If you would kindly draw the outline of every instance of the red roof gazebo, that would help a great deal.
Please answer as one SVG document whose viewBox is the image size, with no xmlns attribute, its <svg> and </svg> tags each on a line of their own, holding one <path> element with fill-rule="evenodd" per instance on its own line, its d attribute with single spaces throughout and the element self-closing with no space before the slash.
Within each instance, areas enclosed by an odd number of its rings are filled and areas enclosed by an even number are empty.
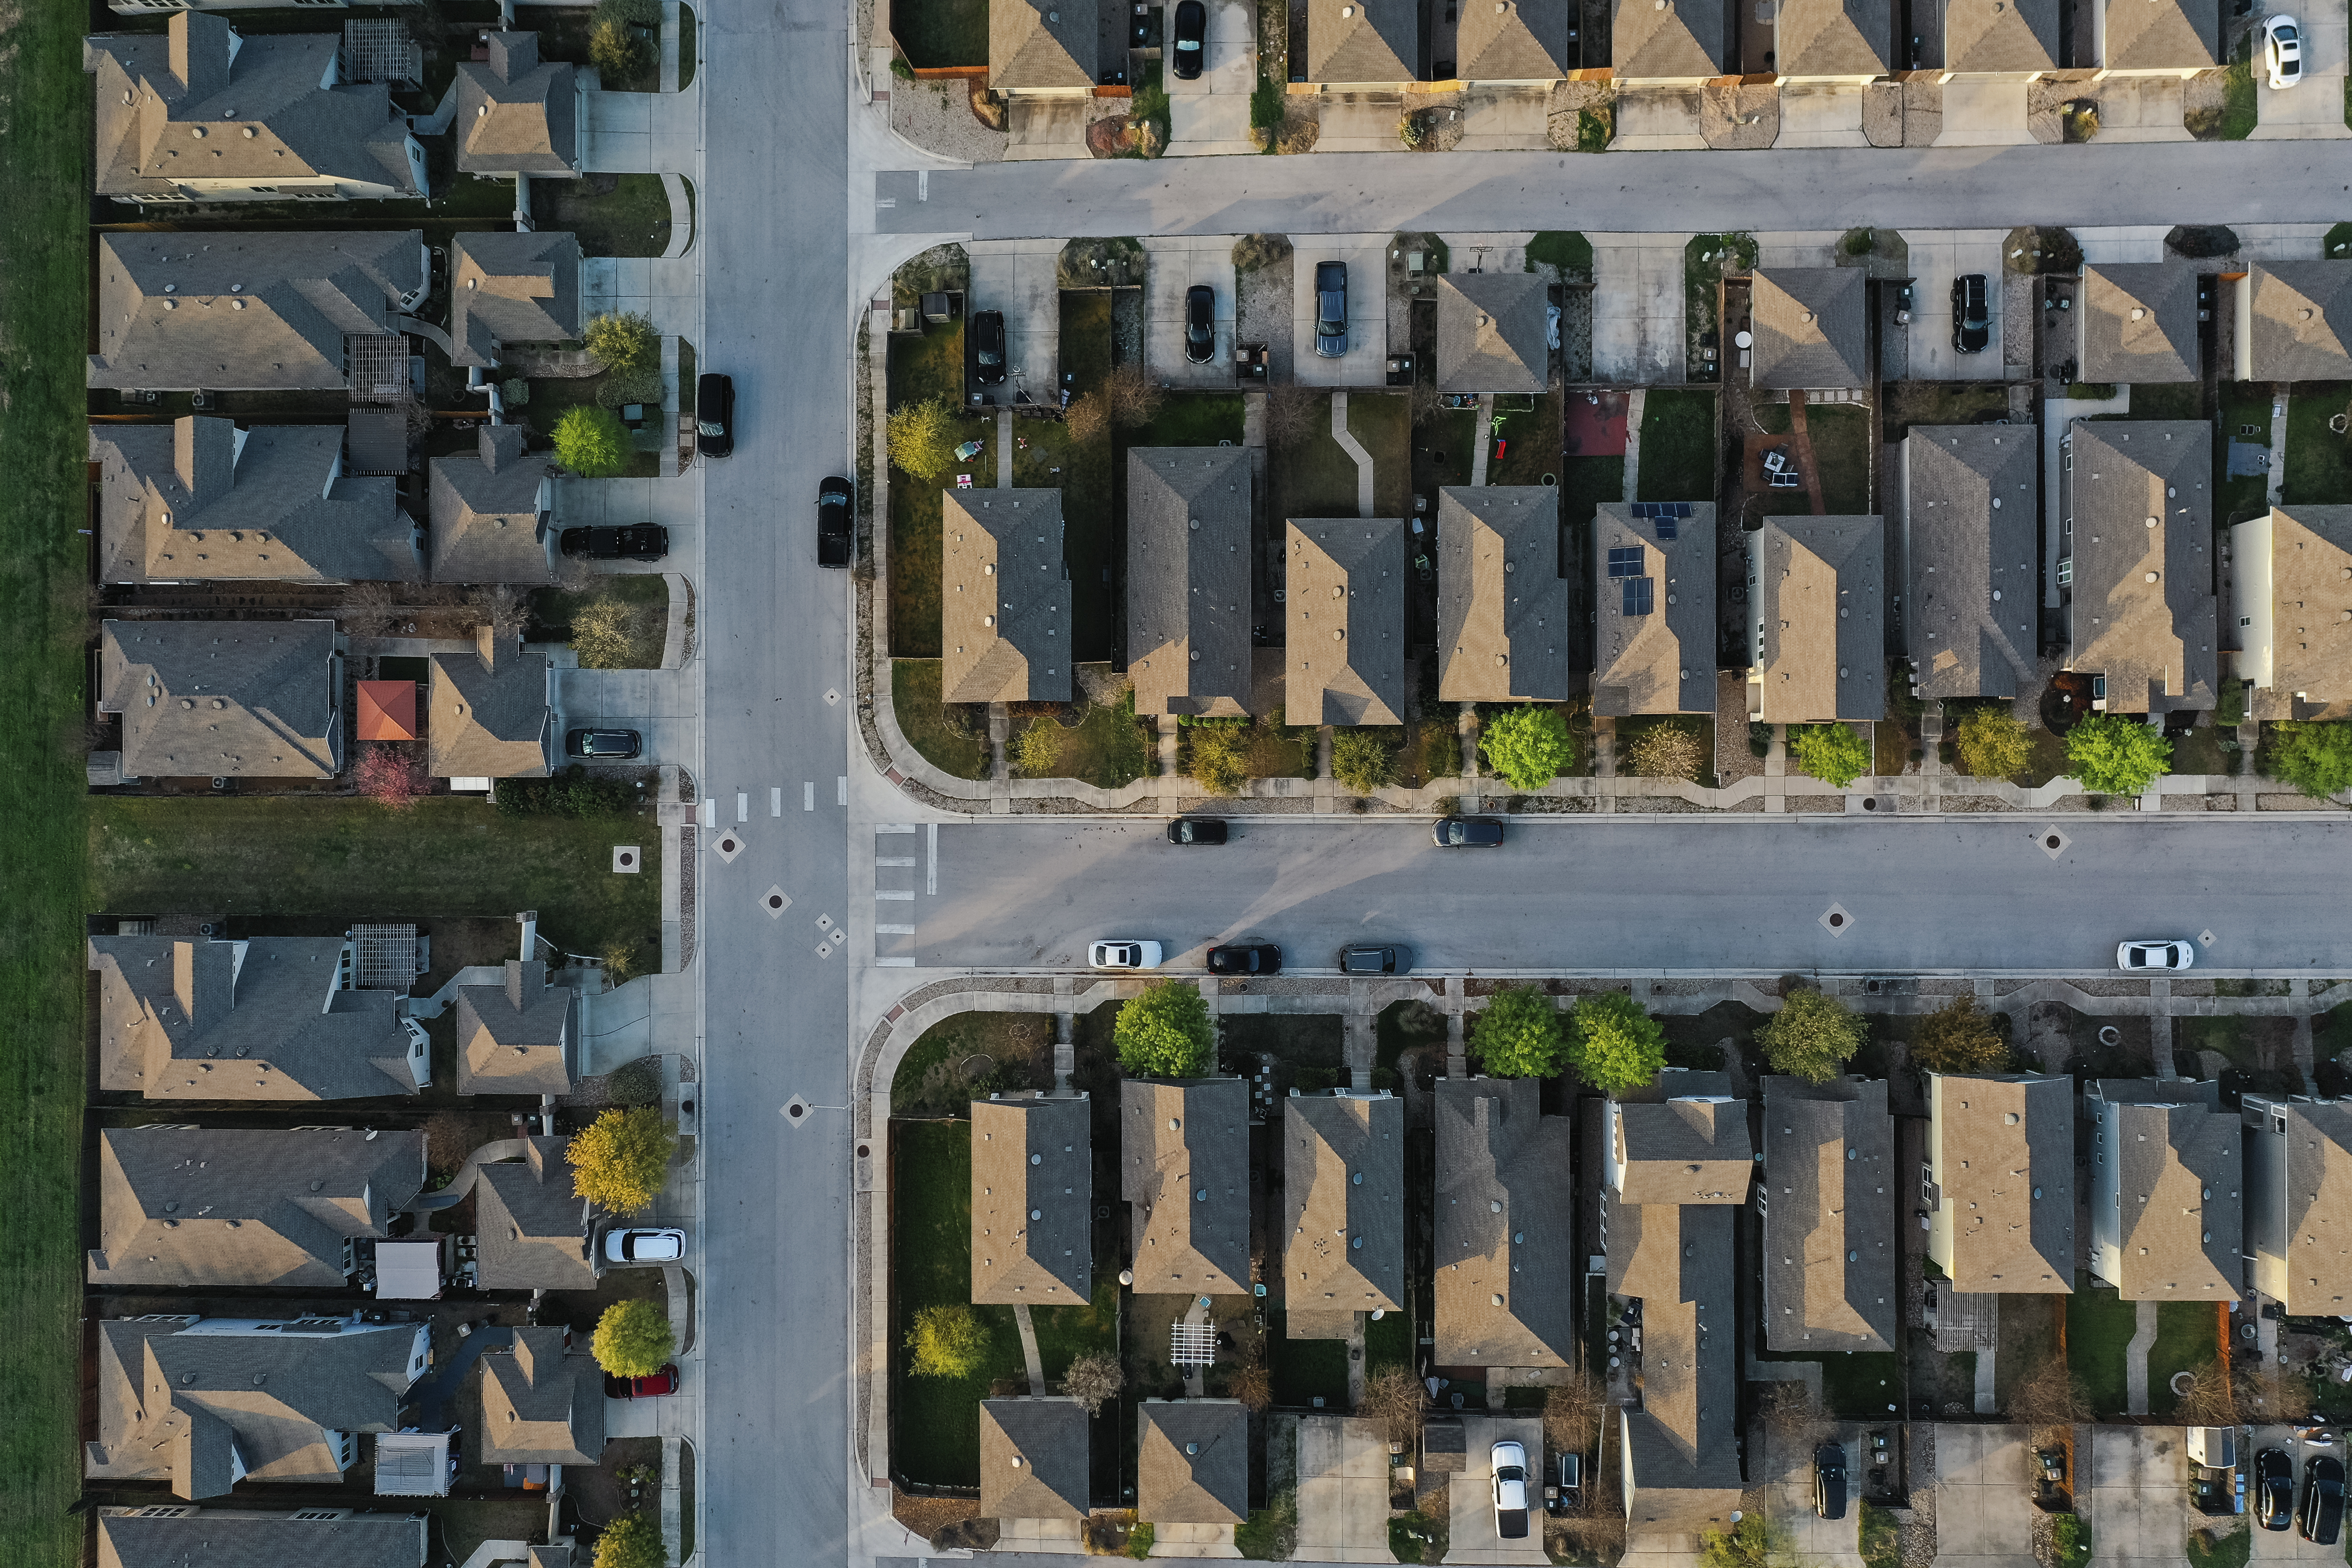
<svg viewBox="0 0 2352 1568">
<path fill-rule="evenodd" d="M 412 741 L 417 738 L 417 708 L 416 683 L 412 680 L 362 680 L 357 687 L 356 736 L 362 741 Z"/>
</svg>

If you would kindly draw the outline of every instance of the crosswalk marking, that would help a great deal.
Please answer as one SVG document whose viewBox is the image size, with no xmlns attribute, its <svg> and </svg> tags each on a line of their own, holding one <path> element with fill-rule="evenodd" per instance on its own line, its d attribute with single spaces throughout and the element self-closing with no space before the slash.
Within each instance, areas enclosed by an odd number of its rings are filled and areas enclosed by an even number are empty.
<svg viewBox="0 0 2352 1568">
<path fill-rule="evenodd" d="M 804 811 L 813 811 L 815 805 L 814 794 L 814 784 L 812 781 L 804 783 L 803 805 Z"/>
<path fill-rule="evenodd" d="M 782 809 L 782 786 L 772 786 L 771 795 L 771 816 L 781 816 Z"/>
<path fill-rule="evenodd" d="M 874 928 L 877 935 L 915 935 L 916 928 L 909 924 L 878 924 Z"/>
<path fill-rule="evenodd" d="M 912 857 L 877 857 L 875 863 L 877 868 L 912 868 L 916 863 L 916 858 Z"/>
<path fill-rule="evenodd" d="M 736 798 L 737 819 L 739 823 L 748 822 L 749 811 L 749 793 L 738 792 Z"/>
<path fill-rule="evenodd" d="M 925 890 L 927 894 L 937 895 L 938 823 L 927 824 L 926 881 Z"/>
</svg>

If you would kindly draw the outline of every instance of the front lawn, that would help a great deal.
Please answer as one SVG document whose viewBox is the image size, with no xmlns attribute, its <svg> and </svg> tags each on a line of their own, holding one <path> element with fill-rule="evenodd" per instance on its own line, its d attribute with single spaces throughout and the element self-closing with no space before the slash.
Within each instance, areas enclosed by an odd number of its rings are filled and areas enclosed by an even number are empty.
<svg viewBox="0 0 2352 1568">
<path fill-rule="evenodd" d="M 669 596 L 666 577 L 656 573 L 599 574 L 580 589 L 549 588 L 536 591 L 531 597 L 531 613 L 536 621 L 546 627 L 569 627 L 583 607 L 601 603 L 618 603 L 628 612 L 622 619 L 624 648 L 620 660 L 596 668 L 658 669 L 665 651 Z"/>
<path fill-rule="evenodd" d="M 908 1371 L 906 1338 L 917 1310 L 934 1305 L 971 1305 L 971 1129 L 968 1121 L 892 1122 L 891 1284 L 892 1468 L 908 1480 L 971 1487 L 979 1483 L 979 1405 L 998 1380 L 1023 1380 L 1026 1367 L 1013 1311 L 1005 1306 L 971 1306 L 990 1335 L 989 1351 L 978 1373 L 962 1379 L 916 1377 Z"/>
<path fill-rule="evenodd" d="M 1716 395 L 1706 391 L 1656 389 L 1647 392 L 1639 438 L 1638 492 L 1643 500 L 1714 501 L 1717 497 Z"/>
<path fill-rule="evenodd" d="M 960 711 L 952 715 L 941 702 L 942 665 L 937 658 L 919 659 L 898 658 L 892 665 L 893 711 L 901 731 L 922 757 L 951 776 L 974 781 L 988 777 L 991 765 L 991 748 L 984 731 L 976 731 Z"/>
<path fill-rule="evenodd" d="M 2137 1331 L 2136 1304 L 2123 1301 L 2116 1290 L 2078 1273 L 2075 1291 L 2065 1299 L 2068 1369 L 2082 1379 L 2090 1405 L 2101 1417 L 2124 1413 L 2128 1408 L 2126 1348 Z"/>
<path fill-rule="evenodd" d="M 608 373 L 587 377 L 540 377 L 530 380 L 530 400 L 517 412 L 518 421 L 530 426 L 541 439 L 551 441 L 557 423 L 571 407 L 596 405 L 598 391 L 608 380 Z M 664 412 L 657 407 L 648 409 L 639 430 L 630 432 L 631 445 L 627 465 L 617 478 L 657 478 L 660 472 L 660 431 Z M 650 450 L 639 441 L 650 440 Z"/>
<path fill-rule="evenodd" d="M 2292 387 L 2288 406 L 2283 500 L 2287 504 L 2341 504 L 2352 502 L 2352 437 L 2330 428 L 2330 419 L 2344 415 L 2352 404 L 2352 387 L 2344 383 L 2306 383 Z"/>
<path fill-rule="evenodd" d="M 1536 264 L 1549 264 L 1557 268 L 1564 279 L 1591 278 L 1593 267 L 1593 251 L 1590 240 L 1579 231 L 1543 231 L 1533 236 L 1526 248 L 1526 258 L 1531 271 Z"/>
<path fill-rule="evenodd" d="M 894 0 L 890 9 L 890 30 L 912 67 L 920 69 L 989 65 L 989 0 Z"/>
<path fill-rule="evenodd" d="M 672 212 L 661 175 L 650 174 L 595 174 L 574 180 L 540 180 L 532 182 L 532 222 L 544 232 L 571 232 L 577 236 L 584 257 L 651 258 L 663 256 L 672 237 Z M 614 183 L 609 190 L 597 190 L 606 180 Z"/>
<path fill-rule="evenodd" d="M 1047 776 L 1075 778 L 1105 789 L 1115 789 L 1156 771 L 1155 738 L 1148 736 L 1134 714 L 1131 686 L 1116 703 L 1085 703 L 1077 709 L 1078 723 L 1067 726 L 1051 719 L 1013 721 L 1016 731 L 1041 722 L 1048 726 L 1059 744 L 1058 760 Z"/>
<path fill-rule="evenodd" d="M 2179 1372 L 2194 1370 L 2218 1358 L 2221 1320 L 2227 1317 L 2226 1303 L 2188 1300 L 2158 1302 L 2158 1336 L 2148 1353 L 2147 1368 L 2150 1411 L 2158 1415 L 2169 1414 L 2179 1403 L 2169 1384 Z"/>
</svg>

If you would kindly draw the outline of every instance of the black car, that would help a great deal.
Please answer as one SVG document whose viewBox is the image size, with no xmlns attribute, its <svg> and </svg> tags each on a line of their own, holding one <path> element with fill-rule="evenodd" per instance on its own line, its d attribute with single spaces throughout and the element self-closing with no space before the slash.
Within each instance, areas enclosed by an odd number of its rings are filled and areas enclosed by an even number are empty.
<svg viewBox="0 0 2352 1568">
<path fill-rule="evenodd" d="M 583 728 L 569 731 L 566 742 L 566 755 L 578 759 L 606 761 L 633 760 L 641 753 L 641 737 L 637 731 L 627 730 Z"/>
<path fill-rule="evenodd" d="M 1982 351 L 1990 343 L 1987 278 L 1982 274 L 1967 274 L 1955 279 L 1951 288 L 1951 307 L 1953 321 L 1953 346 L 1957 352 L 1970 353 Z"/>
<path fill-rule="evenodd" d="M 2298 1522 L 2300 1536 L 2315 1544 L 2330 1547 L 2336 1542 L 2343 1519 L 2345 1470 L 2341 1461 L 2330 1456 L 2315 1456 L 2306 1460 L 2304 1495 Z"/>
<path fill-rule="evenodd" d="M 1498 820 L 1481 817 L 1444 817 L 1433 824 L 1433 841 L 1438 847 L 1499 847 L 1505 840 L 1505 828 Z"/>
<path fill-rule="evenodd" d="M 581 526 L 563 529 L 559 535 L 559 548 L 563 556 L 596 560 L 626 559 L 652 561 L 665 558 L 668 549 L 668 532 L 663 525 L 639 524 L 618 527 Z"/>
<path fill-rule="evenodd" d="M 1213 973 L 1223 975 L 1267 975 L 1279 973 L 1281 966 L 1281 952 L 1278 946 L 1268 943 L 1237 944 L 1212 947 L 1207 953 L 1207 966 Z"/>
<path fill-rule="evenodd" d="M 2294 1489 L 2293 1462 L 2287 1454 L 2278 1448 L 2265 1448 L 2257 1454 L 2254 1466 L 2256 1479 L 2254 1516 L 2263 1529 L 2274 1531 L 2287 1530 L 2293 1511 Z"/>
<path fill-rule="evenodd" d="M 698 378 L 696 402 L 697 449 L 703 456 L 716 458 L 730 456 L 733 448 L 734 391 L 730 377 L 721 374 L 705 374 Z"/>
<path fill-rule="evenodd" d="M 1003 318 L 1001 311 L 983 310 L 971 318 L 974 363 L 973 378 L 978 384 L 992 386 L 1003 384 L 1006 378 L 1006 340 Z"/>
<path fill-rule="evenodd" d="M 1205 7 L 1201 0 L 1181 0 L 1175 7 L 1172 47 L 1173 74 L 1178 79 L 1195 80 L 1202 73 L 1205 53 Z"/>
<path fill-rule="evenodd" d="M 1192 363 L 1207 363 L 1213 358 L 1215 345 L 1213 289 L 1209 285 L 1196 284 L 1188 289 L 1185 302 L 1185 357 Z"/>
<path fill-rule="evenodd" d="M 1318 357 L 1340 358 L 1348 350 L 1347 268 L 1344 262 L 1328 260 L 1317 263 L 1315 277 L 1318 313 L 1315 351 Z"/>
<path fill-rule="evenodd" d="M 1846 1508 L 1846 1480 L 1845 1459 L 1842 1446 L 1831 1442 L 1818 1447 L 1814 1458 L 1815 1512 L 1823 1520 L 1843 1520 Z"/>
<path fill-rule="evenodd" d="M 1358 945 L 1342 949 L 1338 965 L 1346 975 L 1374 975 L 1402 973 L 1410 971 L 1412 956 L 1410 949 L 1391 945 Z"/>
<path fill-rule="evenodd" d="M 818 500 L 818 559 L 820 566 L 837 568 L 849 566 L 853 548 L 852 487 L 850 479 L 836 476 L 821 480 Z"/>
<path fill-rule="evenodd" d="M 1222 819 L 1194 817 L 1180 817 L 1170 822 L 1167 828 L 1167 838 L 1170 843 L 1181 845 L 1224 845 L 1227 841 L 1227 824 Z"/>
</svg>

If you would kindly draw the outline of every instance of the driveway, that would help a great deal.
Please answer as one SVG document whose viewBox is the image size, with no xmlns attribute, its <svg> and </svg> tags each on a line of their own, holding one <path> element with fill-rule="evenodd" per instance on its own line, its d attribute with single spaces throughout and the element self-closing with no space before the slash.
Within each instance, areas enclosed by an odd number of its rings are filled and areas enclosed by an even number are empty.
<svg viewBox="0 0 2352 1568">
<path fill-rule="evenodd" d="M 2037 1568 L 2031 1538 L 2033 1508 L 2025 1429 L 2018 1426 L 1938 1424 L 1935 1433 L 1938 1476 L 1936 1501 L 1939 1568 Z"/>
<path fill-rule="evenodd" d="M 1905 231 L 1915 284 L 1908 346 L 1908 372 L 1911 379 L 1996 380 L 2002 379 L 2001 272 L 2003 232 L 1992 230 Z M 1952 346 L 1951 284 L 1957 276 L 1980 272 L 1986 279 L 1990 319 L 1987 346 L 1975 353 L 1962 354 Z"/>
<path fill-rule="evenodd" d="M 1308 1415 L 1298 1420 L 1297 1458 L 1297 1531 L 1293 1557 L 1302 1561 L 1389 1563 L 1394 1561 L 1388 1541 L 1388 1460 L 1384 1431 L 1379 1423 L 1366 1419 Z"/>
<path fill-rule="evenodd" d="M 2304 47 L 2304 80 L 2285 91 L 2273 91 L 2258 65 L 2256 79 L 2258 123 L 2248 140 L 2340 139 L 2352 135 L 2341 114 L 2347 65 L 2347 6 L 2344 0 L 2321 0 L 2321 4 L 2298 10 Z"/>
<path fill-rule="evenodd" d="M 1232 260 L 1233 241 L 1225 237 L 1177 237 L 1144 240 L 1147 256 L 1145 353 L 1147 369 L 1153 379 L 1180 388 L 1230 391 L 1234 389 L 1234 274 Z M 1210 361 L 1196 364 L 1186 357 L 1185 294 L 1193 284 L 1208 284 L 1215 292 L 1215 342 Z"/>
<path fill-rule="evenodd" d="M 1199 78 L 1183 81 L 1168 69 L 1162 78 L 1170 100 L 1170 140 L 1165 155 L 1182 156 L 1255 153 L 1256 150 L 1249 139 L 1250 99 L 1257 75 L 1255 8 L 1250 0 L 1209 0 L 1203 68 Z M 1173 62 L 1173 4 L 1164 12 L 1170 33 L 1162 59 Z"/>
<path fill-rule="evenodd" d="M 1685 377 L 1685 354 L 1684 265 L 1689 234 L 1634 235 L 1591 235 L 1594 256 L 1594 287 L 1592 294 L 1592 374 L 1597 382 L 1635 384 L 1681 382 Z"/>
<path fill-rule="evenodd" d="M 1335 237 L 1298 243 L 1294 255 L 1294 378 L 1299 384 L 1374 388 L 1384 385 L 1387 332 L 1385 251 L 1388 235 Z M 1342 260 L 1349 268 L 1349 351 L 1334 360 L 1318 356 L 1315 349 L 1317 315 L 1315 272 L 1318 261 Z"/>
<path fill-rule="evenodd" d="M 2093 1563 L 2123 1568 L 2152 1568 L 2158 1563 L 2179 1564 L 2189 1531 L 2209 1521 L 2193 1511 L 2188 1501 L 2189 1467 L 2184 1429 L 2177 1426 L 2142 1427 L 2103 1426 L 2093 1428 L 2087 1499 L 2079 1489 L 2075 1503 L 2091 1526 Z"/>
<path fill-rule="evenodd" d="M 2291 1521 L 2288 1529 L 2275 1531 L 2252 1527 L 2252 1562 L 2321 1563 L 2336 1563 L 2346 1557 L 2344 1545 L 2320 1546 L 2304 1540 Z M 2249 1510 L 2254 1506 L 2252 1468 L 2253 1456 L 2266 1448 L 2276 1447 L 2287 1454 L 2293 1465 L 2296 1501 L 2300 1502 L 2306 1459 L 2317 1454 L 2330 1454 L 2342 1460 L 2345 1452 L 2340 1444 L 2327 1448 L 2312 1448 L 2298 1441 L 2291 1426 L 2256 1426 L 2248 1453 L 2243 1456 L 2248 1471 Z"/>
<path fill-rule="evenodd" d="M 2027 116 L 2027 85 L 2022 81 L 1954 76 L 1943 83 L 1943 115 L 1934 146 L 2025 146 L 2035 144 Z"/>
<path fill-rule="evenodd" d="M 650 767 L 666 761 L 690 763 L 697 754 L 698 670 L 596 669 L 561 668 L 556 671 L 559 752 L 571 728 L 612 728 L 634 730 L 643 738 L 642 752 L 629 767 Z"/>
<path fill-rule="evenodd" d="M 1765 1445 L 1762 1460 L 1771 1473 L 1753 1479 L 1752 1485 L 1766 1491 L 1770 1515 L 1790 1532 L 1791 1548 L 1801 1561 L 1820 1568 L 1864 1568 L 1859 1543 L 1861 1457 L 1864 1451 L 1864 1426 L 1854 1424 L 1834 1426 L 1817 1441 L 1840 1443 L 1845 1454 L 1849 1477 L 1848 1504 L 1843 1520 L 1824 1520 L 1814 1510 L 1811 1445 L 1776 1440 Z"/>
<path fill-rule="evenodd" d="M 1450 1509 L 1450 1543 L 1445 1562 L 1449 1564 L 1545 1564 L 1549 1561 L 1542 1545 L 1539 1485 L 1530 1477 L 1531 1513 L 1528 1536 L 1507 1542 L 1497 1537 L 1491 1488 L 1490 1452 L 1494 1442 L 1516 1440 L 1525 1447 L 1531 1468 L 1539 1471 L 1543 1454 L 1541 1419 L 1535 1417 L 1509 1418 L 1487 1415 L 1465 1417 L 1465 1468 L 1448 1487 Z"/>
<path fill-rule="evenodd" d="M 1008 366 L 1006 382 L 994 390 L 1001 406 L 1015 403 L 1017 391 L 1025 389 L 1034 402 L 1055 403 L 1060 296 L 1057 266 L 1064 242 L 1051 238 L 975 242 L 970 246 L 971 289 L 966 316 L 989 309 L 1002 311 L 1006 321 Z"/>
</svg>

